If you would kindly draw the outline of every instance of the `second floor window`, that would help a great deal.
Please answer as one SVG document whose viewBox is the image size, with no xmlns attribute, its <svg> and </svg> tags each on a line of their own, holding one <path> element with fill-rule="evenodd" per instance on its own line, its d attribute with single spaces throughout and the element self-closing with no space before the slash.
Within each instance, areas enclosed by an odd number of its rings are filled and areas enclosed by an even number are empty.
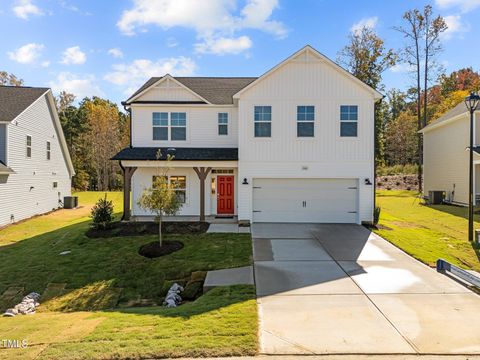
<svg viewBox="0 0 480 360">
<path fill-rule="evenodd" d="M 182 112 L 174 112 L 170 113 L 166 112 L 154 112 L 152 116 L 153 136 L 153 140 L 186 140 L 186 113 Z"/>
<path fill-rule="evenodd" d="M 340 137 L 358 137 L 358 106 L 354 105 L 341 105 L 340 108 Z"/>
<path fill-rule="evenodd" d="M 314 130 L 315 110 L 314 106 L 297 106 L 297 137 L 314 137 Z"/>
<path fill-rule="evenodd" d="M 170 112 L 171 120 L 171 140 L 186 140 L 186 113 L 184 112 L 172 112 L 171 114 Z"/>
<path fill-rule="evenodd" d="M 153 115 L 153 140 L 168 140 L 168 113 L 166 112 L 154 112 Z"/>
<path fill-rule="evenodd" d="M 218 113 L 218 134 L 221 135 L 228 135 L 228 113 Z"/>
<path fill-rule="evenodd" d="M 254 137 L 271 137 L 271 106 L 254 106 Z"/>
<path fill-rule="evenodd" d="M 28 135 L 26 137 L 26 156 L 27 158 L 31 158 L 32 156 L 32 137 Z"/>
<path fill-rule="evenodd" d="M 46 144 L 46 159 L 49 160 L 51 159 L 51 145 L 50 141 L 47 141 Z"/>
</svg>

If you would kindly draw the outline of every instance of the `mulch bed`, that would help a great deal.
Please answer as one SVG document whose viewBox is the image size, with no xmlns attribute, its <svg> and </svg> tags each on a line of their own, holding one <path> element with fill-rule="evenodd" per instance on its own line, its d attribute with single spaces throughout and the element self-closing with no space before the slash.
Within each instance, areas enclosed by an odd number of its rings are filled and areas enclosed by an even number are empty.
<svg viewBox="0 0 480 360">
<path fill-rule="evenodd" d="M 90 238 L 105 238 L 123 236 L 130 236 L 153 235 L 158 234 L 158 223 L 152 222 L 113 222 L 108 229 L 96 229 L 92 227 L 86 232 L 86 236 Z M 205 233 L 209 227 L 209 223 L 205 222 L 162 222 L 162 234 L 198 234 Z"/>
<path fill-rule="evenodd" d="M 159 241 L 154 241 L 141 246 L 139 249 L 138 253 L 143 256 L 149 258 L 155 258 L 167 255 L 179 250 L 183 248 L 183 243 L 179 241 L 163 241 L 161 248 Z"/>
</svg>

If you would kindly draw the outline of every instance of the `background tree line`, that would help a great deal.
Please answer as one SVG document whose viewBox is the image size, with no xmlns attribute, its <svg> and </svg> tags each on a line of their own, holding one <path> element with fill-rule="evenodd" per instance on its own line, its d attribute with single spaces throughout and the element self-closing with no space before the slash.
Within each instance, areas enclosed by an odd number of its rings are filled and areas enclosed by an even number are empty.
<svg viewBox="0 0 480 360">
<path fill-rule="evenodd" d="M 359 79 L 385 95 L 384 99 L 376 104 L 375 111 L 375 158 L 377 166 L 416 165 L 404 168 L 418 169 L 418 178 L 422 178 L 422 138 L 419 130 L 461 102 L 470 91 L 478 91 L 480 87 L 480 74 L 471 68 L 463 68 L 446 75 L 437 58 L 442 51 L 442 35 L 448 28 L 442 16 L 434 15 L 431 5 L 427 5 L 421 9 L 411 9 L 402 15 L 402 25 L 392 29 L 403 36 L 404 42 L 401 49 L 387 49 L 384 41 L 372 28 L 364 27 L 351 33 L 345 46 L 339 51 L 337 61 Z M 75 107 L 75 95 L 63 92 L 57 98 L 57 107 L 71 156 L 77 173 L 73 180 L 73 187 L 80 190 L 105 190 L 121 188 L 122 182 L 121 172 L 118 165 L 109 159 L 122 148 L 129 145 L 129 117 L 118 109 L 117 105 L 108 100 L 97 97 L 85 98 Z M 387 89 L 382 81 L 383 72 L 396 65 L 403 65 L 408 69 L 411 85 L 407 90 Z M 0 71 L 0 85 L 22 86 L 24 81 L 11 74 Z M 423 181 L 419 181 L 419 191 Z"/>
</svg>

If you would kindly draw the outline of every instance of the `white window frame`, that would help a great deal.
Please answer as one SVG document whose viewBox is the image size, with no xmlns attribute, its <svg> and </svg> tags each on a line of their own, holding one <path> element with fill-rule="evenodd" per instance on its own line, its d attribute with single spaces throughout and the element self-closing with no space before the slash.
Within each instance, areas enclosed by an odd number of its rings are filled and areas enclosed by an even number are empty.
<svg viewBox="0 0 480 360">
<path fill-rule="evenodd" d="M 185 187 L 183 188 L 176 188 L 175 191 L 176 193 L 181 191 L 182 192 L 186 195 L 184 195 L 184 201 L 180 203 L 183 204 L 187 204 L 187 198 L 188 200 L 187 193 L 187 176 L 185 175 L 166 175 L 164 176 L 166 177 L 169 184 L 172 184 L 172 178 L 176 178 L 183 177 L 185 180 Z M 153 175 L 152 178 L 152 188 L 155 181 L 155 178 L 160 176 L 161 177 L 165 175 L 163 175 Z"/>
<path fill-rule="evenodd" d="M 175 111 L 171 112 L 161 111 L 152 112 L 152 141 L 187 141 L 188 136 L 187 129 L 187 112 L 183 111 Z M 185 128 L 185 139 L 172 139 L 172 128 Z M 172 114 L 185 114 L 185 125 L 173 125 Z M 167 130 L 167 135 L 166 139 L 154 139 L 154 128 L 163 128 Z M 159 119 L 160 124 L 155 124 L 154 114 L 166 114 L 168 118 L 164 119 Z M 161 122 L 166 120 L 166 124 L 162 124 Z"/>
<path fill-rule="evenodd" d="M 272 138 L 272 119 L 273 107 L 270 105 L 255 105 L 253 111 L 254 109 L 254 138 L 260 139 L 265 138 L 263 139 L 268 139 Z M 262 108 L 266 107 L 270 107 L 270 120 L 258 119 L 260 120 L 255 119 L 255 114 L 257 106 L 258 107 L 262 107 Z M 256 124 L 261 124 L 263 123 L 270 124 L 270 135 L 268 136 L 257 136 L 256 131 Z M 262 116 L 263 114 L 263 108 L 262 110 Z"/>
<path fill-rule="evenodd" d="M 32 146 L 33 140 L 31 135 L 26 135 L 26 152 L 25 154 L 28 159 L 32 158 Z"/>
<path fill-rule="evenodd" d="M 302 139 L 314 138 L 315 136 L 315 106 L 313 105 L 298 105 L 297 108 L 297 117 L 296 126 L 297 138 Z M 299 119 L 299 115 L 300 115 L 299 111 L 301 107 L 307 108 L 308 107 L 312 107 L 313 109 L 313 119 L 311 120 L 303 119 Z M 313 131 L 312 135 L 299 135 L 299 130 L 298 125 L 301 124 L 312 124 Z M 306 110 L 305 112 L 305 116 L 307 114 Z"/>
<path fill-rule="evenodd" d="M 51 160 L 51 143 L 52 142 L 48 141 L 46 143 L 46 160 Z"/>
<path fill-rule="evenodd" d="M 339 136 L 343 139 L 357 139 L 358 137 L 359 130 L 358 123 L 358 116 L 359 106 L 355 104 L 345 105 L 346 104 L 341 104 L 339 108 L 340 113 L 339 114 L 340 121 L 339 124 Z M 357 119 L 353 120 L 352 119 L 348 119 L 342 120 L 342 107 L 345 107 L 343 106 L 352 107 L 356 107 L 356 111 Z M 355 123 L 356 125 L 356 135 L 354 136 L 342 135 L 342 124 L 345 123 Z M 348 114 L 350 115 L 351 114 L 350 109 L 349 108 Z"/>
<path fill-rule="evenodd" d="M 169 113 L 167 112 L 152 112 L 152 139 L 155 141 L 168 141 L 169 137 Z M 165 139 L 155 139 L 155 128 L 166 128 L 167 132 L 167 138 Z M 161 118 L 161 114 L 167 114 L 166 123 L 167 121 L 166 125 L 161 124 L 162 120 Z M 155 124 L 155 120 L 157 119 L 154 119 L 155 114 L 160 114 L 160 120 L 159 118 L 160 123 L 159 124 Z"/>
<path fill-rule="evenodd" d="M 187 113 L 184 111 L 177 111 L 175 112 L 171 112 L 169 113 L 170 117 L 170 141 L 186 141 L 187 139 Z M 172 124 L 173 120 L 172 118 L 172 114 L 185 114 L 185 125 L 174 125 Z M 173 131 L 171 131 L 175 128 L 184 128 L 185 130 L 185 139 L 173 139 L 172 136 Z"/>
<path fill-rule="evenodd" d="M 218 130 L 218 135 L 221 136 L 228 136 L 228 112 L 219 112 L 217 116 Z M 225 127 L 226 131 L 225 133 L 221 133 L 220 129 Z"/>
</svg>

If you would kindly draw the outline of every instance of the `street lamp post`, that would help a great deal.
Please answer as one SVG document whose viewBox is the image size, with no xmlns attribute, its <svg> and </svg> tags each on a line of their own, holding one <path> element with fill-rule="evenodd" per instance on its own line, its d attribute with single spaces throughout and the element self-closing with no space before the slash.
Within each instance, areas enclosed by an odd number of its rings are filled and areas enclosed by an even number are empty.
<svg viewBox="0 0 480 360">
<path fill-rule="evenodd" d="M 476 109 L 480 99 L 479 95 L 471 91 L 470 95 L 465 98 L 465 104 L 470 113 L 470 129 L 469 162 L 469 205 L 468 238 L 471 243 L 473 240 L 474 225 L 473 214 L 474 199 L 473 188 L 473 154 L 474 122 L 474 113 Z"/>
</svg>

